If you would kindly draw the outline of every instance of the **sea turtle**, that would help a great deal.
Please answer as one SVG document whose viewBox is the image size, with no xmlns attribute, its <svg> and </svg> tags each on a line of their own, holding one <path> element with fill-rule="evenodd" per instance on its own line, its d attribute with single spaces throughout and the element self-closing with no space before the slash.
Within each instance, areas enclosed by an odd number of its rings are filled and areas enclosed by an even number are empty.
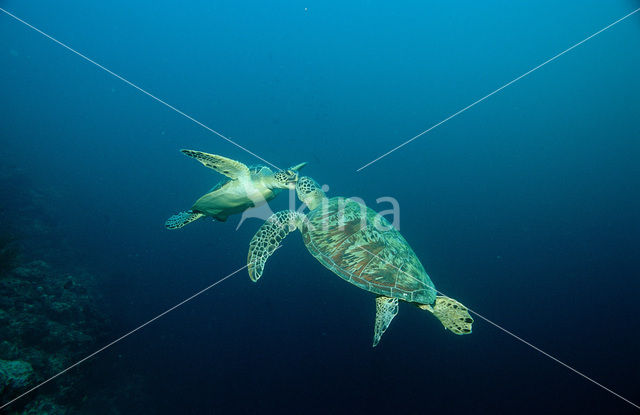
<svg viewBox="0 0 640 415">
<path fill-rule="evenodd" d="M 298 198 L 309 207 L 310 212 L 306 215 L 296 211 L 286 210 L 275 213 L 261 227 L 250 242 L 248 257 L 248 269 L 251 280 L 255 282 L 261 277 L 266 260 L 278 247 L 287 234 L 297 229 L 301 231 L 305 245 L 311 254 L 327 268 L 348 282 L 377 295 L 373 347 L 377 345 L 381 337 L 398 311 L 399 299 L 429 311 L 440 320 L 445 328 L 459 335 L 471 333 L 473 320 L 466 307 L 457 301 L 445 296 L 439 295 L 416 255 L 402 235 L 384 218 L 371 209 L 351 199 L 336 197 L 329 199 L 314 181 L 307 177 L 301 177 L 296 184 Z"/>
<path fill-rule="evenodd" d="M 242 212 L 249 208 L 261 205 L 275 198 L 282 189 L 295 189 L 295 184 L 298 178 L 298 170 L 307 164 L 302 163 L 283 171 L 274 172 L 267 166 L 255 166 L 250 168 L 240 162 L 221 156 L 193 150 L 182 149 L 182 153 L 197 160 L 207 167 L 213 169 L 227 177 L 196 201 L 190 210 L 181 212 L 170 217 L 165 223 L 165 227 L 169 229 L 178 229 L 204 216 L 209 216 L 219 221 L 226 221 L 229 215 Z"/>
</svg>

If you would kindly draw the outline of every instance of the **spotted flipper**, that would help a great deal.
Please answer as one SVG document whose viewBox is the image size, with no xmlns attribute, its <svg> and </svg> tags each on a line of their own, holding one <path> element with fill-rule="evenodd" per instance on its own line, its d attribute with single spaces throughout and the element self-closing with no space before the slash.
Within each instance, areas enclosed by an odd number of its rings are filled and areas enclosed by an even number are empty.
<svg viewBox="0 0 640 415">
<path fill-rule="evenodd" d="M 178 229 L 204 216 L 203 214 L 191 211 L 184 211 L 170 217 L 165 223 L 165 227 L 168 229 Z"/>
<path fill-rule="evenodd" d="M 265 264 L 268 258 L 279 246 L 281 242 L 289 233 L 294 231 L 301 226 L 306 216 L 298 212 L 287 210 L 274 213 L 258 230 L 250 242 L 249 250 L 247 260 L 249 276 L 254 283 L 261 277 Z"/>
<path fill-rule="evenodd" d="M 398 314 L 398 299 L 382 296 L 376 297 L 376 317 L 374 331 L 373 347 L 375 347 L 379 342 L 383 334 L 389 326 L 392 320 Z"/>
<path fill-rule="evenodd" d="M 470 334 L 472 331 L 472 325 L 474 321 L 469 313 L 467 308 L 459 302 L 451 298 L 444 296 L 437 296 L 433 307 L 429 305 L 421 305 L 420 308 L 427 310 L 433 313 L 434 316 L 438 318 L 445 328 L 459 335 Z"/>
<path fill-rule="evenodd" d="M 187 156 L 194 158 L 205 166 L 214 170 L 232 179 L 236 179 L 243 176 L 250 176 L 250 169 L 244 164 L 234 160 L 221 156 L 193 150 L 184 149 L 180 151 Z"/>
</svg>

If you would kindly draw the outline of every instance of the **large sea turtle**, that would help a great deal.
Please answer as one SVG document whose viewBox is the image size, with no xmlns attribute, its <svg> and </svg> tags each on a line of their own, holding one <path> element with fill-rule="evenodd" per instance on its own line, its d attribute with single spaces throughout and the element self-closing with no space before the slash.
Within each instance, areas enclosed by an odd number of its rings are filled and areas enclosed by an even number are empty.
<svg viewBox="0 0 640 415">
<path fill-rule="evenodd" d="M 240 213 L 251 207 L 259 206 L 275 198 L 282 189 L 294 189 L 298 176 L 297 171 L 307 163 L 302 163 L 283 171 L 273 172 L 269 167 L 261 166 L 248 167 L 242 163 L 222 156 L 191 150 L 182 149 L 182 153 L 197 160 L 205 166 L 227 176 L 209 191 L 195 202 L 190 210 L 181 212 L 170 217 L 165 223 L 165 227 L 169 229 L 178 229 L 204 216 L 209 216 L 219 221 L 226 221 L 229 215 Z"/>
<path fill-rule="evenodd" d="M 254 282 L 261 278 L 266 260 L 276 249 L 289 232 L 299 229 L 309 252 L 327 268 L 345 280 L 361 288 L 376 294 L 376 317 L 373 344 L 374 348 L 397 313 L 399 299 L 429 311 L 440 320 L 445 328 L 459 335 L 471 333 L 473 320 L 465 306 L 449 297 L 438 295 L 433 284 L 416 255 L 402 235 L 384 218 L 371 209 L 351 199 L 336 197 L 329 199 L 314 181 L 306 176 L 297 181 L 296 189 L 299 199 L 309 207 L 310 212 L 305 215 L 299 212 L 288 210 L 275 213 L 261 227 L 250 242 L 248 257 L 248 269 L 250 277 Z"/>
</svg>

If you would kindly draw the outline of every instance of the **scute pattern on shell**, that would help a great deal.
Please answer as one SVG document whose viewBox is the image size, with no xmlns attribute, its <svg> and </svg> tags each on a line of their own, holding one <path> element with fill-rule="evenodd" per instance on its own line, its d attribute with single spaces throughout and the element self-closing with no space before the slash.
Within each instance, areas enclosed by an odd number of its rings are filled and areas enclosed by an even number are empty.
<svg viewBox="0 0 640 415">
<path fill-rule="evenodd" d="M 399 232 L 391 226 L 389 222 L 371 209 L 351 199 L 336 197 L 324 201 L 323 205 L 308 214 L 309 221 L 301 229 L 305 243 L 310 252 L 325 266 L 347 281 L 361 288 L 377 294 L 423 304 L 430 304 L 435 301 L 436 293 L 434 286 L 419 260 L 409 245 Z"/>
</svg>

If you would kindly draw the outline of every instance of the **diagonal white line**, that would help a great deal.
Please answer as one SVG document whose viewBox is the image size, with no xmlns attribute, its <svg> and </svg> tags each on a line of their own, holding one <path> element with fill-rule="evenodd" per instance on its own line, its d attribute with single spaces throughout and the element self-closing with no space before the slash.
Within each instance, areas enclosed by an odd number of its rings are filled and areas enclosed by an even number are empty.
<svg viewBox="0 0 640 415">
<path fill-rule="evenodd" d="M 277 166 L 263 158 L 215 130 L 211 128 L 187 114 L 133 83 L 79 52 L 25 21 L 2 8 L 0 8 L 1 11 L 30 28 L 75 54 L 106 72 L 122 81 L 172 110 L 193 122 L 246 152 L 269 165 L 279 170 L 282 170 Z"/>
<path fill-rule="evenodd" d="M 554 361 L 587 380 L 613 395 L 640 410 L 640 406 L 621 395 L 574 368 L 536 346 L 518 336 L 475 311 L 467 307 L 471 312 L 485 321 L 499 329 L 505 333 Z"/>
<path fill-rule="evenodd" d="M 98 354 L 155 321 L 179 307 L 207 291 L 217 285 L 246 268 L 249 265 L 245 265 L 212 284 L 194 294 L 151 319 L 106 345 L 68 367 L 51 377 L 40 383 L 18 396 L 0 406 L 0 410 L 1 410 L 46 384 Z"/>
<path fill-rule="evenodd" d="M 533 68 L 490 93 L 458 111 L 429 128 L 383 154 L 357 169 L 356 172 L 359 172 L 374 163 L 394 152 L 427 133 L 457 116 L 507 87 L 511 85 L 535 71 L 577 47 L 603 32 L 634 14 L 640 11 L 640 7 L 630 13 L 612 23 L 596 32 L 565 50 Z"/>
<path fill-rule="evenodd" d="M 500 330 L 519 341 L 540 353 L 556 362 L 613 395 L 640 410 L 640 406 L 598 382 L 552 355 L 518 336 L 475 311 L 465 305 L 469 311 Z M 398 271 L 407 276 L 435 291 L 439 294 L 450 298 L 452 298 L 434 288 L 427 286 L 424 282 L 395 266 L 383 258 L 361 246 L 357 247 L 376 257 Z"/>
</svg>

